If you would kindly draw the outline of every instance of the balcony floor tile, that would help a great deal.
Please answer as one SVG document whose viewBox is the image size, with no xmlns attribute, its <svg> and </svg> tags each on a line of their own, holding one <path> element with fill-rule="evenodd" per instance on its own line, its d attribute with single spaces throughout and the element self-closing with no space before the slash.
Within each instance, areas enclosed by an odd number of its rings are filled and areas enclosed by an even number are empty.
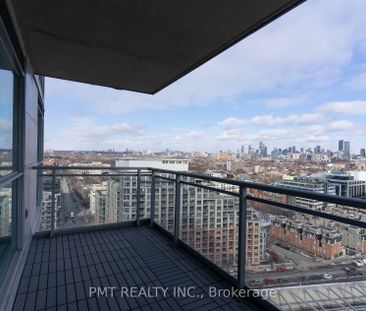
<svg viewBox="0 0 366 311">
<path fill-rule="evenodd" d="M 138 228 L 131 226 L 125 228 L 58 235 L 51 239 L 47 237 L 33 239 L 25 266 L 13 310 L 166 310 L 259 310 L 253 303 L 238 302 L 230 298 L 207 297 L 209 285 L 222 288 L 231 286 L 181 248 L 175 248 L 173 242 L 157 230 L 142 226 Z M 166 298 L 161 294 L 156 297 L 123 298 L 120 294 L 119 288 L 133 286 L 146 289 L 156 286 L 169 287 L 170 294 Z M 106 287 L 111 286 L 118 288 L 112 297 L 90 297 L 88 289 L 92 286 Z M 195 286 L 195 292 L 199 298 L 172 297 L 171 293 L 174 286 L 180 286 L 184 287 Z"/>
</svg>

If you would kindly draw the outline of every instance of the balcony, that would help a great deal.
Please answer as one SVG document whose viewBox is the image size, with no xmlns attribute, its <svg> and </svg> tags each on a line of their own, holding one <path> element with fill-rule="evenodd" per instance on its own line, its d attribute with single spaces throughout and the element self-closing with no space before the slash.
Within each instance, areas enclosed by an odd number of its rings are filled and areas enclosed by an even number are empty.
<svg viewBox="0 0 366 311">
<path fill-rule="evenodd" d="M 131 225 L 124 228 L 119 228 L 58 235 L 52 238 L 46 237 L 34 238 L 32 242 L 19 288 L 14 310 L 41 310 L 55 308 L 59 310 L 114 310 L 191 310 L 195 309 L 206 310 L 249 310 L 253 307 L 247 303 L 241 303 L 229 298 L 208 298 L 208 290 L 210 286 L 218 288 L 227 288 L 231 285 L 205 267 L 203 263 L 191 257 L 189 253 L 181 248 L 176 248 L 173 241 L 157 230 L 144 225 L 137 227 Z M 120 288 L 136 288 L 148 290 L 155 288 L 170 288 L 166 295 L 160 290 L 158 296 L 150 298 L 143 296 L 122 298 Z M 100 297 L 97 300 L 96 295 L 89 296 L 90 287 L 115 287 L 114 297 Z M 199 299 L 183 297 L 173 297 L 173 287 L 194 288 L 191 294 L 203 296 L 203 299 Z"/>
<path fill-rule="evenodd" d="M 366 223 L 360 219 L 349 219 L 331 209 L 315 210 L 287 203 L 290 196 L 335 204 L 340 209 L 343 205 L 363 213 L 366 201 L 336 196 L 221 178 L 192 173 L 149 168 L 47 167 L 35 167 L 43 186 L 43 216 L 39 231 L 33 238 L 14 306 L 15 310 L 58 308 L 86 308 L 98 310 L 157 309 L 201 310 L 203 306 L 208 310 L 222 310 L 278 308 L 282 310 L 294 310 L 340 308 L 347 306 L 354 309 L 366 305 L 366 300 L 358 294 L 365 286 L 366 272 L 352 266 L 355 259 L 363 259 L 365 254 L 361 244 L 360 253 L 352 256 L 346 253 L 337 233 L 346 228 L 366 228 Z M 199 299 L 175 296 L 172 292 L 165 298 L 160 294 L 151 298 L 121 297 L 120 288 L 137 288 L 159 287 L 167 288 L 192 286 Z M 209 288 L 228 288 L 232 286 L 245 289 L 249 294 L 249 298 L 238 300 L 231 297 L 213 297 L 209 295 Z M 203 214 L 193 213 L 198 205 L 186 195 L 196 189 L 205 192 L 207 199 L 217 202 L 204 208 Z M 117 287 L 114 297 L 97 297 L 89 292 L 91 287 Z M 127 183 L 136 196 L 109 202 L 118 190 L 122 197 Z M 271 288 L 276 294 L 272 297 L 253 297 L 253 289 L 268 293 Z M 112 210 L 123 200 L 123 211 Z M 163 192 L 174 199 L 168 202 L 161 197 Z M 89 196 L 82 195 L 84 187 L 89 189 Z M 341 290 L 350 285 L 356 289 L 349 291 Z M 221 185 L 230 185 L 230 191 Z M 217 219 L 210 219 L 213 212 Z M 322 303 L 317 300 L 321 295 Z"/>
</svg>

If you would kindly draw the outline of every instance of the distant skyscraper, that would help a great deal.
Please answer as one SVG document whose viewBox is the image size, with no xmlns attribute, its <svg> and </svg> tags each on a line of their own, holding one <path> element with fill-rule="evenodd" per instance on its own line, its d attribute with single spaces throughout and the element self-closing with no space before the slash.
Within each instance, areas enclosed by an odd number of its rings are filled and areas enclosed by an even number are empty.
<svg viewBox="0 0 366 311">
<path fill-rule="evenodd" d="M 262 142 L 260 142 L 259 147 L 259 151 L 258 149 L 260 157 L 267 157 L 268 155 L 268 149 L 266 145 Z"/>
<path fill-rule="evenodd" d="M 346 159 L 350 159 L 351 155 L 350 157 L 350 142 L 346 141 L 344 143 L 344 156 Z"/>
<path fill-rule="evenodd" d="M 366 157 L 366 151 L 363 147 L 360 151 L 360 155 L 363 157 Z"/>
<path fill-rule="evenodd" d="M 321 152 L 321 146 L 317 145 L 315 149 L 314 150 L 315 155 L 316 154 L 320 154 Z"/>
<path fill-rule="evenodd" d="M 343 152 L 344 150 L 344 141 L 343 140 L 339 140 L 338 145 L 338 151 Z"/>
<path fill-rule="evenodd" d="M 242 145 L 241 148 L 241 154 L 244 154 L 244 145 Z"/>
</svg>

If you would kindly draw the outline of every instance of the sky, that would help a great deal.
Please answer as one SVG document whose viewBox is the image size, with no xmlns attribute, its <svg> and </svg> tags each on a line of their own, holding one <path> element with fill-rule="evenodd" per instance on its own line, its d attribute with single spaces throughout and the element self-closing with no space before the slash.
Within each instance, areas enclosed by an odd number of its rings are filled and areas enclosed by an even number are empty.
<svg viewBox="0 0 366 311">
<path fill-rule="evenodd" d="M 248 143 L 256 148 L 261 140 L 270 148 L 294 146 L 307 148 L 320 145 L 326 149 L 336 150 L 338 139 L 351 140 L 351 152 L 359 153 L 360 148 L 366 146 L 366 0 L 309 0 L 303 4 L 245 39 L 155 95 L 149 95 L 48 78 L 46 82 L 45 113 L 45 148 L 60 150 L 106 150 L 110 148 L 121 151 L 126 149 L 154 151 L 171 150 L 216 152 L 229 150 L 236 151 L 243 144 L 247 150 Z"/>
</svg>

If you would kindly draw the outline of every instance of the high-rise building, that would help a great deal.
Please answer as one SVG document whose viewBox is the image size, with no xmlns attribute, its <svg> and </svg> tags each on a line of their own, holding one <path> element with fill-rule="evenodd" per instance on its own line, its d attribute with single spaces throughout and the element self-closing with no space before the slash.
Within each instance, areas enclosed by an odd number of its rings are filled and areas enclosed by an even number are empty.
<svg viewBox="0 0 366 311">
<path fill-rule="evenodd" d="M 250 144 L 248 147 L 248 154 L 250 154 L 252 150 L 252 148 Z"/>
<path fill-rule="evenodd" d="M 49 178 L 44 178 L 43 181 L 42 202 L 41 223 L 41 230 L 51 230 L 52 206 L 52 180 Z M 54 210 L 55 228 L 56 230 L 60 225 L 61 220 L 60 216 L 60 212 L 62 208 L 61 189 L 61 182 L 66 183 L 65 179 L 61 180 L 61 177 L 55 177 L 55 191 L 54 189 L 55 196 L 55 206 Z"/>
<path fill-rule="evenodd" d="M 182 184 L 182 194 L 180 222 L 181 234 L 181 239 L 208 258 L 222 267 L 236 267 L 237 258 L 239 203 L 238 199 L 232 196 Z M 92 187 L 90 197 L 90 208 L 96 217 L 96 223 L 111 223 L 128 221 L 136 219 L 137 195 L 136 191 L 137 181 L 137 176 L 110 177 L 107 182 Z M 164 179 L 157 179 L 155 187 L 155 221 L 169 232 L 174 232 L 175 190 L 175 184 Z M 264 259 L 266 243 L 265 230 L 262 229 L 262 223 L 257 217 L 254 210 L 248 208 L 247 215 L 247 263 L 251 265 L 259 264 Z M 141 176 L 140 219 L 150 218 L 151 181 L 149 176 Z M 138 163 L 134 163 L 131 159 L 131 167 L 138 167 Z M 212 182 L 211 187 L 220 187 Z"/>
<path fill-rule="evenodd" d="M 338 150 L 339 152 L 343 152 L 344 150 L 344 140 L 339 140 L 338 143 Z"/>
<path fill-rule="evenodd" d="M 238 201 L 235 197 L 191 186 L 182 185 L 182 203 L 180 219 L 181 239 L 208 258 L 212 260 L 221 267 L 236 267 L 238 235 Z M 91 210 L 95 211 L 96 223 L 111 223 L 128 221 L 136 219 L 136 211 L 137 201 L 136 192 L 137 180 L 135 175 L 109 178 L 108 185 L 96 186 L 91 193 L 90 206 Z M 155 221 L 169 232 L 174 232 L 175 186 L 172 182 L 157 179 L 155 189 Z M 247 245 L 247 263 L 252 265 L 259 264 L 264 258 L 266 244 L 265 231 L 262 231 L 261 221 L 257 218 L 254 210 L 248 209 L 247 213 L 247 228 L 248 232 Z M 150 218 L 150 198 L 151 184 L 148 176 L 141 176 L 140 219 Z"/>
<path fill-rule="evenodd" d="M 350 149 L 350 143 L 349 141 L 345 141 L 344 144 L 344 155 L 345 159 L 349 159 L 348 160 L 351 158 Z"/>
<path fill-rule="evenodd" d="M 107 195 L 107 191 L 108 183 L 103 181 L 101 184 L 93 184 L 90 190 L 89 196 L 90 198 L 90 211 L 93 216 L 95 220 L 95 224 L 115 223 L 117 219 L 112 217 L 108 217 L 107 213 L 111 213 L 114 209 L 112 204 L 108 205 L 107 200 L 108 202 L 109 195 Z M 108 192 L 112 196 L 113 192 Z M 107 206 L 111 208 L 106 208 Z"/>
<path fill-rule="evenodd" d="M 360 156 L 362 157 L 366 157 L 366 151 L 363 147 L 360 151 Z"/>
<path fill-rule="evenodd" d="M 245 148 L 244 150 L 244 145 L 242 145 L 241 148 L 241 154 L 244 154 Z"/>
<path fill-rule="evenodd" d="M 4 188 L 0 189 L 0 239 L 3 237 L 9 236 L 11 232 L 11 221 L 12 217 L 11 212 L 11 200 L 12 202 L 11 188 Z"/>
<path fill-rule="evenodd" d="M 268 155 L 268 149 L 266 145 L 262 142 L 260 142 L 259 146 L 258 153 L 260 157 L 267 157 Z"/>
</svg>

